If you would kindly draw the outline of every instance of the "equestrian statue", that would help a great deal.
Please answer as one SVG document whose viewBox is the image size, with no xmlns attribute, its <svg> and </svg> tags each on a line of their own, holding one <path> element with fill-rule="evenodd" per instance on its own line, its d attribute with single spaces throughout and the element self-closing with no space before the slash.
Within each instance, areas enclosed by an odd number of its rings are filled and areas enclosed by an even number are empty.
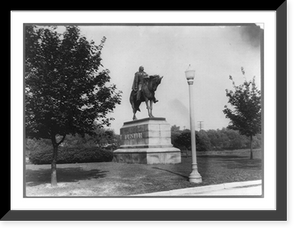
<svg viewBox="0 0 300 234">
<path fill-rule="evenodd" d="M 159 102 L 158 101 L 155 97 L 155 92 L 163 77 L 164 76 L 160 77 L 159 75 L 155 75 L 149 76 L 148 75 L 144 70 L 143 66 L 139 66 L 139 71 L 135 73 L 132 89 L 130 96 L 130 101 L 133 111 L 133 120 L 136 120 L 136 112 L 141 110 L 140 109 L 139 107 L 142 102 L 145 102 L 148 111 L 148 115 L 150 118 L 154 118 L 153 114 L 152 116 L 152 111 L 153 103 Z"/>
</svg>

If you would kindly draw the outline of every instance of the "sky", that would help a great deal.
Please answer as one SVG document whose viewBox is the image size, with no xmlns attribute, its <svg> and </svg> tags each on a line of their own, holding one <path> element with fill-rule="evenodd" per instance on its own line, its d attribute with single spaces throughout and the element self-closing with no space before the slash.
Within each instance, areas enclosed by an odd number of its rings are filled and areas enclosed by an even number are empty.
<svg viewBox="0 0 300 234">
<path fill-rule="evenodd" d="M 131 121 L 133 116 L 129 100 L 134 74 L 140 66 L 144 66 L 145 72 L 151 75 L 157 74 L 163 77 L 161 84 L 157 87 L 156 98 L 160 101 L 153 105 L 153 116 L 158 117 L 164 117 L 171 126 L 176 125 L 185 128 L 189 128 L 189 94 L 188 85 L 184 73 L 190 64 L 196 72 L 193 88 L 194 98 L 194 107 L 196 126 L 199 131 L 199 121 L 202 121 L 202 130 L 226 128 L 229 122 L 222 111 L 228 100 L 224 89 L 233 89 L 232 83 L 229 79 L 230 74 L 237 85 L 254 77 L 259 87 L 261 82 L 261 54 L 260 37 L 262 30 L 260 26 L 243 26 L 189 25 L 101 25 L 79 26 L 82 35 L 86 36 L 88 40 L 92 40 L 99 45 L 103 36 L 107 37 L 102 52 L 102 66 L 110 71 L 111 83 L 116 84 L 118 90 L 122 91 L 122 101 L 109 116 L 115 118 L 110 127 L 118 134 L 124 122 Z M 137 112 L 137 119 L 147 118 L 146 104 L 141 103 L 141 112 Z M 241 71 L 241 66 L 245 70 L 245 76 Z"/>
</svg>

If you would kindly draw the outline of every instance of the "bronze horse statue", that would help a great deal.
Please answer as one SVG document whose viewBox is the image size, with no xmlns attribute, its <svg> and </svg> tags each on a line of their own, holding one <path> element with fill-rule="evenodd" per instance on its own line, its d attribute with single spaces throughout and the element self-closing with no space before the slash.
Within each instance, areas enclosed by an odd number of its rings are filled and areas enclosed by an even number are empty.
<svg viewBox="0 0 300 234">
<path fill-rule="evenodd" d="M 140 109 L 139 107 L 142 102 L 145 102 L 148 112 L 148 116 L 151 118 L 155 118 L 152 114 L 153 101 L 155 100 L 155 95 L 154 97 L 155 92 L 163 77 L 164 76 L 160 77 L 159 75 L 152 75 L 154 76 L 149 76 L 149 78 L 144 79 L 141 90 L 140 100 L 137 100 L 137 92 L 139 91 L 132 90 L 131 94 L 130 95 L 130 102 L 132 107 L 133 113 L 133 120 L 136 120 L 136 112 L 141 110 Z"/>
</svg>

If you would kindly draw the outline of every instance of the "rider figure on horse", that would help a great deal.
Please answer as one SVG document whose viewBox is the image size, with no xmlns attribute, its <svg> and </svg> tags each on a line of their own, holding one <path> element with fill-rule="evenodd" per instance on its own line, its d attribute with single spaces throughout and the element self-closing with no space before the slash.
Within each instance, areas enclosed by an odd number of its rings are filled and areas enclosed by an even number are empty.
<svg viewBox="0 0 300 234">
<path fill-rule="evenodd" d="M 145 79 L 149 79 L 148 73 L 144 72 L 144 68 L 145 67 L 141 66 L 139 68 L 139 71 L 135 73 L 132 89 L 136 92 L 137 92 L 137 100 L 140 100 L 141 97 L 142 87 L 144 84 Z M 154 103 L 158 102 L 154 96 Z"/>
</svg>

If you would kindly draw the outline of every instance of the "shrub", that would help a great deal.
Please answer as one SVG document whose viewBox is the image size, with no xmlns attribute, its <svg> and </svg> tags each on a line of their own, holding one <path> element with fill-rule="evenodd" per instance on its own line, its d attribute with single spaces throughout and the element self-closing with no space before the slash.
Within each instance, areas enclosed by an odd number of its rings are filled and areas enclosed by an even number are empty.
<svg viewBox="0 0 300 234">
<path fill-rule="evenodd" d="M 197 132 L 197 135 L 199 139 L 199 140 L 195 142 L 197 142 L 196 146 L 196 150 L 199 151 L 207 151 L 211 149 L 211 145 L 210 140 L 207 134 L 204 130 L 199 130 L 201 131 Z"/>
<path fill-rule="evenodd" d="M 58 152 L 57 164 L 70 163 L 76 163 L 97 162 L 108 162 L 112 161 L 113 157 L 113 153 L 111 151 L 103 150 L 97 147 L 59 147 Z M 34 164 L 51 164 L 52 160 L 52 156 L 53 152 L 52 149 L 45 149 L 47 150 L 32 153 L 29 158 L 30 162 Z"/>
</svg>

